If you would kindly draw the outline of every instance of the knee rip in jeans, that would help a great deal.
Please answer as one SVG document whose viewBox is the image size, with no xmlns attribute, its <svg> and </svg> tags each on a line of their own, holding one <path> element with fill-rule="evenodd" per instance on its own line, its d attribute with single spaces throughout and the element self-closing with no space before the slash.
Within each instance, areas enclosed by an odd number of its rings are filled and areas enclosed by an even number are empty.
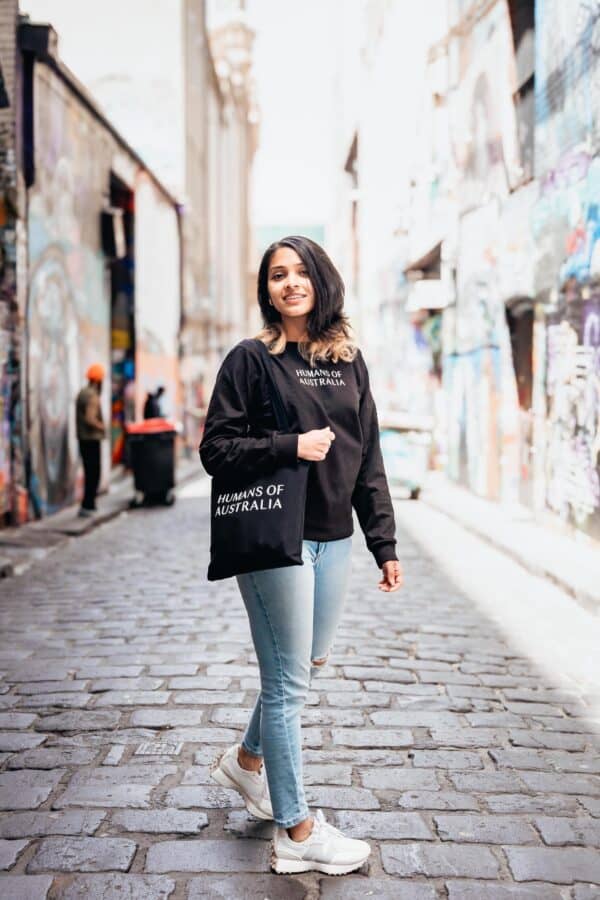
<svg viewBox="0 0 600 900">
<path fill-rule="evenodd" d="M 311 660 L 311 664 L 314 666 L 319 667 L 325 665 L 326 661 L 327 663 L 327 656 L 323 658 L 315 660 L 315 659 Z"/>
</svg>

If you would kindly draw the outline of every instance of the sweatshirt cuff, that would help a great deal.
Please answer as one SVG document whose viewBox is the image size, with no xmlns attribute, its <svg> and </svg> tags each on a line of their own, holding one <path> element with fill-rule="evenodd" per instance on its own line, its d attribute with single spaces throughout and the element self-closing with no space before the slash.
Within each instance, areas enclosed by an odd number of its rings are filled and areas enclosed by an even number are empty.
<svg viewBox="0 0 600 900">
<path fill-rule="evenodd" d="M 297 465 L 298 459 L 298 434 L 276 434 L 274 437 L 274 446 L 276 451 L 278 462 L 284 465 Z"/>
<path fill-rule="evenodd" d="M 385 562 L 392 561 L 397 561 L 398 557 L 397 556 L 395 546 L 395 540 L 393 542 L 382 544 L 373 549 L 373 554 L 379 568 L 381 568 Z"/>
</svg>

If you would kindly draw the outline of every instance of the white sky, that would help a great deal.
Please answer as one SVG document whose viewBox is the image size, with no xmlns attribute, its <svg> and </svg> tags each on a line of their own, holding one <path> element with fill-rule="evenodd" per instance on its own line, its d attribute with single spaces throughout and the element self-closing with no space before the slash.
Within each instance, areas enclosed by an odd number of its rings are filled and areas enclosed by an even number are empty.
<svg viewBox="0 0 600 900">
<path fill-rule="evenodd" d="M 336 12 L 339 19 L 340 0 L 248 0 L 248 19 L 255 30 L 254 71 L 261 119 L 259 148 L 255 157 L 253 197 L 254 225 L 325 223 L 331 210 L 334 126 L 333 76 L 336 60 Z M 168 56 L 175 44 L 161 40 L 161 30 L 169 25 L 173 0 L 104 0 L 100 3 L 77 0 L 21 0 L 21 11 L 30 14 L 33 20 L 50 22 L 58 32 L 60 57 L 92 92 L 99 76 L 118 75 L 111 84 L 103 78 L 103 93 L 116 126 L 171 188 L 175 188 L 181 163 L 166 130 L 156 129 L 157 107 L 177 94 L 178 60 Z M 119 103 L 119 77 L 131 76 L 143 90 L 134 95 L 137 109 Z M 164 47 L 159 56 L 149 48 Z"/>
<path fill-rule="evenodd" d="M 332 202 L 333 137 L 334 133 L 333 76 L 336 59 L 336 11 L 339 18 L 341 0 L 248 0 L 248 10 L 251 24 L 256 30 L 254 69 L 261 117 L 259 149 L 255 158 L 253 201 L 255 223 L 259 225 L 286 223 L 322 223 L 328 218 Z"/>
</svg>

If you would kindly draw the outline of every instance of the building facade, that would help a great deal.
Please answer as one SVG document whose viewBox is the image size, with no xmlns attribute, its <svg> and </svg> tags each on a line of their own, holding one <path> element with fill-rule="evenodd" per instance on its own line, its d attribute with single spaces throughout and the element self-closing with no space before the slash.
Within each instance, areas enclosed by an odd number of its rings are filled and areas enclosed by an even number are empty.
<svg viewBox="0 0 600 900">
<path fill-rule="evenodd" d="M 4 232 L 4 258 L 12 261 L 11 272 L 5 271 L 4 309 L 9 309 L 10 343 L 3 384 L 10 378 L 11 411 L 3 435 L 11 452 L 3 452 L 3 471 L 8 490 L 3 491 L 4 522 L 15 524 L 59 510 L 78 498 L 82 485 L 75 428 L 74 403 L 90 362 L 102 362 L 107 372 L 102 401 L 110 439 L 103 443 L 104 486 L 123 449 L 123 425 L 140 414 L 146 389 L 158 382 L 165 385 L 172 415 L 180 414 L 178 347 L 181 294 L 179 223 L 176 201 L 99 110 L 94 100 L 59 59 L 57 35 L 51 27 L 17 19 L 16 4 L 14 20 L 3 23 L 3 39 L 12 38 L 15 76 L 11 86 L 10 128 L 3 132 L 3 154 L 14 166 L 4 197 L 13 197 Z M 11 58 L 6 49 L 1 62 Z"/>
</svg>

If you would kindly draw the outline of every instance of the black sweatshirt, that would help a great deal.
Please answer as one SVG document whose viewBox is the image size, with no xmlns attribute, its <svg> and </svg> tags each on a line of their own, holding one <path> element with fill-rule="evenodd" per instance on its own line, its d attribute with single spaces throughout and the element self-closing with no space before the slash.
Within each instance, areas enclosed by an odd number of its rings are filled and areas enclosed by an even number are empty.
<svg viewBox="0 0 600 900">
<path fill-rule="evenodd" d="M 254 340 L 243 340 L 228 353 L 218 373 L 208 410 L 200 451 L 202 464 L 210 475 L 225 472 L 268 474 L 280 465 L 297 463 L 298 434 L 329 426 L 336 435 L 325 460 L 310 463 L 305 519 L 304 539 L 325 542 L 345 538 L 353 533 L 352 507 L 356 512 L 368 546 L 380 568 L 386 560 L 396 560 L 394 515 L 380 449 L 377 413 L 370 389 L 368 372 L 360 350 L 352 363 L 319 362 L 313 367 L 299 354 L 297 343 L 288 341 L 284 353 L 271 356 L 275 380 L 287 411 L 292 433 L 286 434 L 277 432 L 263 360 Z"/>
</svg>

